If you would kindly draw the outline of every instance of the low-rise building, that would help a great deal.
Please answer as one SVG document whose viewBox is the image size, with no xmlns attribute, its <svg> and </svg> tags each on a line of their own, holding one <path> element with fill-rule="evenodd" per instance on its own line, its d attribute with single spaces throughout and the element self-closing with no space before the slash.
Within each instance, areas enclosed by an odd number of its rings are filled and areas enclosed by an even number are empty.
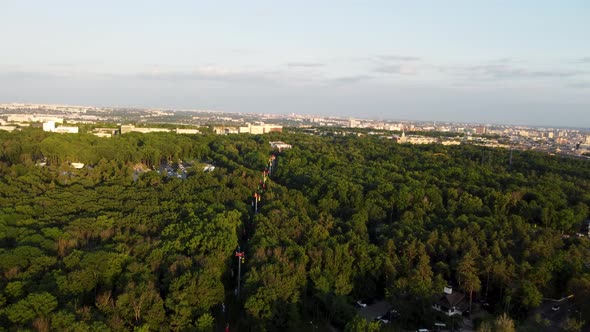
<svg viewBox="0 0 590 332">
<path fill-rule="evenodd" d="M 63 118 L 53 115 L 46 115 L 26 114 L 7 114 L 7 121 L 10 122 L 47 122 L 52 121 L 55 123 L 63 123 Z"/>
<path fill-rule="evenodd" d="M 7 121 L 10 122 L 29 122 L 30 120 L 30 115 L 26 114 L 11 114 L 7 116 Z"/>
<path fill-rule="evenodd" d="M 469 304 L 467 299 L 464 293 L 460 292 L 453 292 L 453 288 L 447 285 L 444 289 L 443 294 L 431 307 L 435 310 L 441 312 L 447 316 L 460 315 L 464 312 L 469 308 Z"/>
<path fill-rule="evenodd" d="M 249 123 L 244 126 L 239 127 L 238 130 L 239 133 L 256 134 L 263 134 L 273 132 L 282 132 L 282 126 L 278 125 L 266 124 L 253 125 Z"/>
<path fill-rule="evenodd" d="M 61 127 L 56 127 L 53 131 L 53 132 L 60 133 L 79 133 L 79 129 L 78 127 L 64 126 L 59 126 Z"/>
<path fill-rule="evenodd" d="M 199 134 L 200 132 L 199 130 L 195 129 L 185 129 L 177 128 L 176 131 L 177 134 Z"/>
<path fill-rule="evenodd" d="M 293 147 L 289 144 L 287 144 L 281 141 L 277 141 L 273 142 L 269 142 L 271 146 L 271 148 L 276 149 L 280 152 L 285 149 L 290 149 Z"/>
<path fill-rule="evenodd" d="M 54 121 L 48 121 L 43 123 L 42 127 L 45 132 L 66 133 L 76 133 L 80 132 L 78 127 L 68 126 L 62 126 L 56 127 Z"/>
<path fill-rule="evenodd" d="M 214 126 L 213 129 L 214 133 L 221 135 L 232 134 L 237 134 L 240 132 L 238 127 L 228 126 Z"/>
<path fill-rule="evenodd" d="M 445 146 L 456 145 L 460 145 L 461 143 L 460 141 L 454 140 L 445 140 L 440 143 Z"/>
<path fill-rule="evenodd" d="M 7 131 L 11 132 L 12 131 L 16 129 L 18 127 L 14 126 L 8 126 L 2 125 L 1 127 L 0 125 L 0 130 Z"/>
<path fill-rule="evenodd" d="M 47 121 L 49 122 L 44 122 L 42 127 L 44 132 L 53 132 L 55 129 L 55 122 L 53 121 Z"/>
<path fill-rule="evenodd" d="M 406 136 L 404 131 L 402 135 L 398 141 L 400 143 L 421 144 L 426 144 L 437 143 L 438 139 L 434 137 L 429 137 L 416 135 Z"/>
<path fill-rule="evenodd" d="M 165 128 L 152 128 L 140 127 L 136 127 L 133 125 L 122 125 L 120 130 L 121 134 L 123 134 L 131 132 L 150 133 L 159 132 L 170 132 L 170 130 Z"/>
<path fill-rule="evenodd" d="M 109 138 L 116 135 L 119 131 L 119 129 L 113 128 L 95 128 L 92 133 L 96 136 L 100 137 Z"/>
</svg>

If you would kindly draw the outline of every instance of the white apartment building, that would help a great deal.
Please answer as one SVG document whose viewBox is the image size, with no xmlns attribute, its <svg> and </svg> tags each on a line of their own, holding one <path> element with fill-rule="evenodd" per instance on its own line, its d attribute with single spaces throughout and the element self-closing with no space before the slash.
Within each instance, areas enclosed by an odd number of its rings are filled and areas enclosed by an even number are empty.
<svg viewBox="0 0 590 332">
<path fill-rule="evenodd" d="M 150 128 L 136 127 L 133 125 L 122 125 L 120 130 L 121 134 L 123 134 L 131 132 L 150 133 L 157 132 L 170 132 L 170 130 L 165 128 Z"/>
<path fill-rule="evenodd" d="M 273 132 L 281 132 L 282 130 L 282 126 L 278 125 L 264 124 L 257 125 L 253 125 L 248 123 L 244 126 L 239 127 L 238 130 L 239 133 L 258 134 L 263 134 Z"/>
<path fill-rule="evenodd" d="M 54 121 L 48 121 L 43 123 L 43 131 L 47 132 L 66 133 L 79 133 L 79 129 L 78 127 L 68 126 L 64 126 L 56 127 Z"/>
</svg>

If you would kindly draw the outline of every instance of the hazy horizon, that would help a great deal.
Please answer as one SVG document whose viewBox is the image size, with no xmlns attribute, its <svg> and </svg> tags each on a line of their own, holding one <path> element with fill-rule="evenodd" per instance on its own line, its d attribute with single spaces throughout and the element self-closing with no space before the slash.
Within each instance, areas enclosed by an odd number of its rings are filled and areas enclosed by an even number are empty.
<svg viewBox="0 0 590 332">
<path fill-rule="evenodd" d="M 0 61 L 0 101 L 11 102 L 79 104 L 145 108 L 210 109 L 229 112 L 299 114 L 351 117 L 587 128 L 590 124 L 590 45 L 588 41 L 590 3 L 579 1 L 550 2 L 536 1 L 477 3 L 470 1 L 429 2 L 373 1 L 369 3 L 339 1 L 283 3 L 279 5 L 269 1 L 253 1 L 225 6 L 197 1 L 176 1 L 163 4 L 153 1 L 82 3 L 71 1 L 6 3 L 0 15 L 0 28 L 7 32 Z"/>
</svg>

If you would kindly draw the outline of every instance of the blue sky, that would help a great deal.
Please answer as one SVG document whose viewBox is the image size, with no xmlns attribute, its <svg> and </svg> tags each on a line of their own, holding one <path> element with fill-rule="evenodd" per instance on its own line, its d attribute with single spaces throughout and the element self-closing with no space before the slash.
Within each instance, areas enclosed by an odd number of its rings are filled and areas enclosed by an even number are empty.
<svg viewBox="0 0 590 332">
<path fill-rule="evenodd" d="M 3 2 L 0 19 L 3 46 L 0 50 L 0 102 L 27 102 L 222 110 L 234 112 L 291 113 L 401 119 L 590 127 L 590 2 L 585 1 L 291 1 L 30 1 Z"/>
</svg>

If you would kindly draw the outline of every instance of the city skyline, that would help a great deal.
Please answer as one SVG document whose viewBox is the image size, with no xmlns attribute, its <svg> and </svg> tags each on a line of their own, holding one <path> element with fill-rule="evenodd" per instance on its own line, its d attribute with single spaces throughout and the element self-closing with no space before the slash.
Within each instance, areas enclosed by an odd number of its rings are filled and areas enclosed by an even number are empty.
<svg viewBox="0 0 590 332">
<path fill-rule="evenodd" d="M 165 7 L 156 2 L 128 2 L 121 4 L 111 1 L 89 4 L 66 1 L 51 2 L 8 3 L 0 15 L 0 28 L 11 32 L 4 40 L 6 46 L 0 59 L 0 102 L 58 103 L 186 109 L 214 109 L 227 112 L 290 113 L 331 116 L 547 126 L 590 127 L 590 46 L 586 41 L 590 5 L 582 1 L 567 1 L 559 4 L 541 1 L 478 3 L 463 1 L 441 3 L 382 1 L 367 3 L 329 1 L 318 4 L 304 1 L 279 6 L 270 2 L 260 1 L 224 6 L 198 2 L 175 2 Z"/>
</svg>

